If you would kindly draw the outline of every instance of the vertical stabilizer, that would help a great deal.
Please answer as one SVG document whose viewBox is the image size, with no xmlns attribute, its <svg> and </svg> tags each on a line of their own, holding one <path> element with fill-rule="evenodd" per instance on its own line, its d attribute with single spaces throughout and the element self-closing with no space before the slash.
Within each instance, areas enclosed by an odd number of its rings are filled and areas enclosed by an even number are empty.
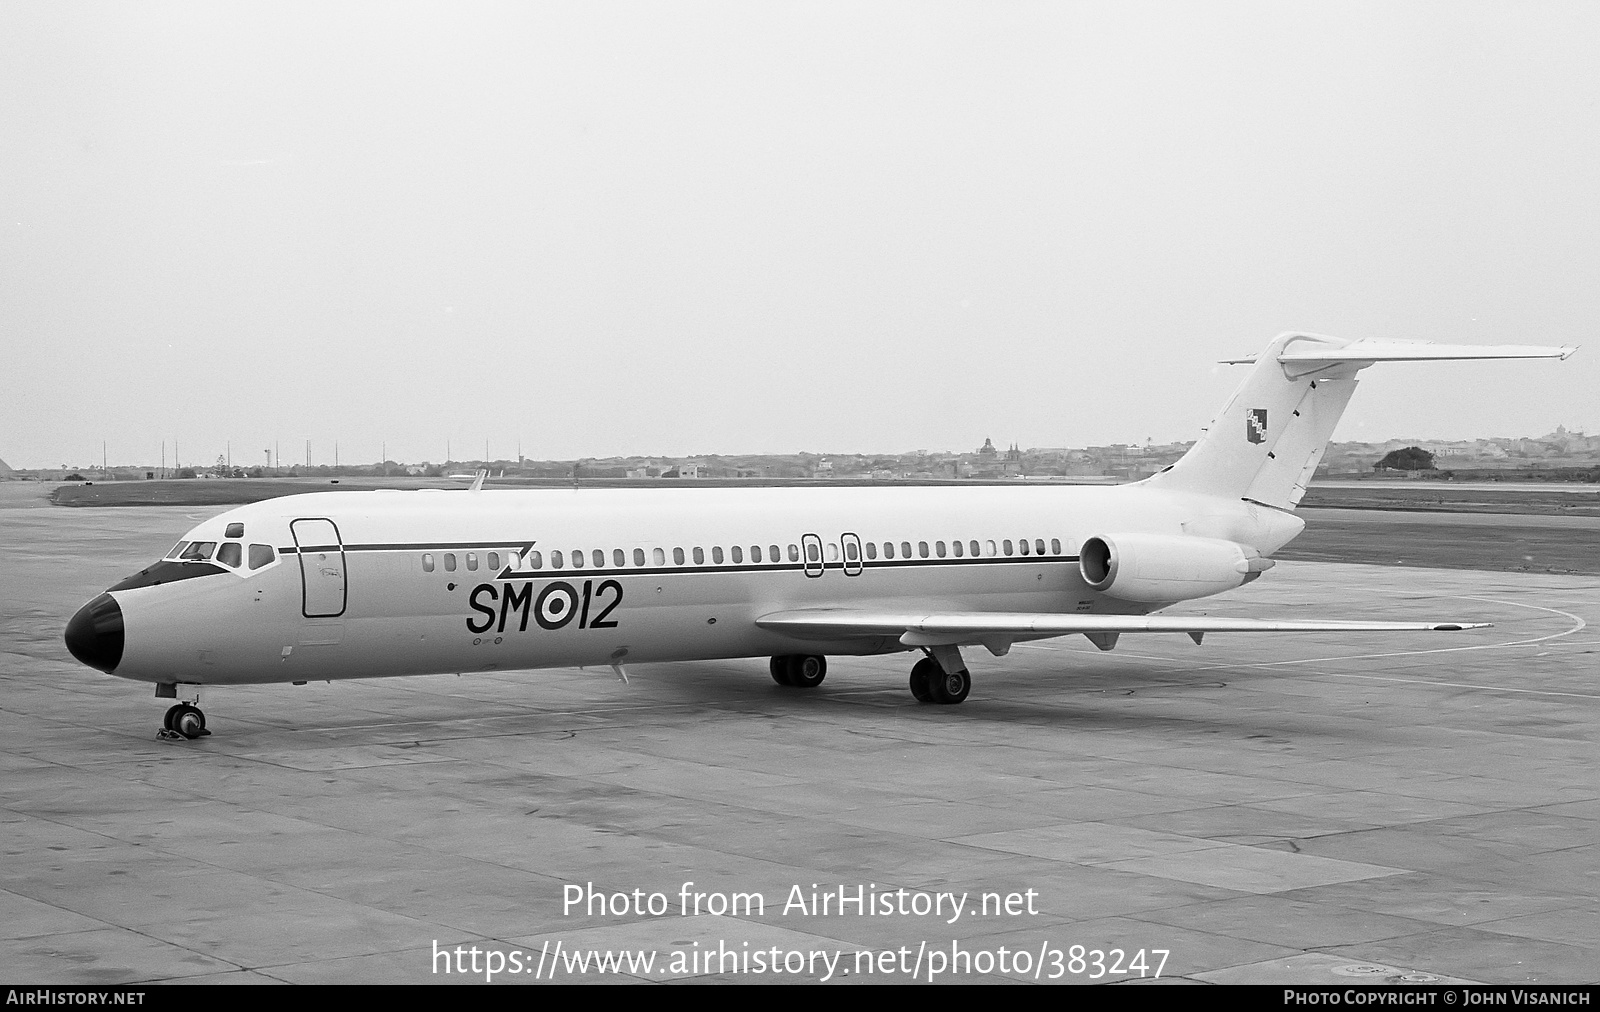
<svg viewBox="0 0 1600 1012">
<path fill-rule="evenodd" d="M 1254 363 L 1246 378 L 1192 449 L 1172 467 L 1147 480 L 1153 486 L 1243 499 L 1290 510 L 1301 500 L 1357 383 L 1356 372 L 1379 361 L 1429 361 L 1462 359 L 1565 358 L 1577 349 L 1521 346 L 1461 346 L 1418 343 L 1347 341 L 1316 335 L 1292 333 L 1279 336 L 1264 352 L 1252 359 L 1227 360 Z"/>
</svg>

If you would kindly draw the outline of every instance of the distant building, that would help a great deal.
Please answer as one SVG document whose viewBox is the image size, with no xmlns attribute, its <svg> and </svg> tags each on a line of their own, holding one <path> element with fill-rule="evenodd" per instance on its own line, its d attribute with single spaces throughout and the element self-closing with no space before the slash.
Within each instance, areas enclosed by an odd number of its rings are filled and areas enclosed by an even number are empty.
<svg viewBox="0 0 1600 1012">
<path fill-rule="evenodd" d="M 1022 454 L 1017 444 L 1013 443 L 1004 455 L 1001 465 L 1002 473 L 1006 475 L 1019 475 L 1023 473 L 1022 460 Z"/>
</svg>

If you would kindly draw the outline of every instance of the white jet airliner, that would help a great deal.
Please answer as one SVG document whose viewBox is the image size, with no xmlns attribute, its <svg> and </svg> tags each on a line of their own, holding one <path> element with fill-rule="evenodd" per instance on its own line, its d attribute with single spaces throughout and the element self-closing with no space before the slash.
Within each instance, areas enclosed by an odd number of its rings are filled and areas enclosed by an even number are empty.
<svg viewBox="0 0 1600 1012">
<path fill-rule="evenodd" d="M 824 679 L 827 656 L 921 651 L 909 679 L 920 702 L 961 703 L 972 684 L 961 648 L 979 646 L 1000 657 L 1016 642 L 1081 633 L 1106 651 L 1125 633 L 1280 632 L 1352 632 L 1481 628 L 1482 623 L 1246 620 L 1153 615 L 1167 605 L 1226 591 L 1258 578 L 1305 523 L 1293 513 L 1356 384 L 1356 372 L 1376 362 L 1567 357 L 1575 348 L 1453 346 L 1339 340 L 1299 333 L 1282 335 L 1257 357 L 1246 379 L 1193 448 L 1178 463 L 1143 481 L 1117 486 L 556 489 L 452 491 L 332 491 L 277 498 L 237 508 L 197 525 L 161 560 L 87 603 L 66 626 L 66 645 L 81 662 L 117 676 L 156 683 L 156 697 L 182 700 L 166 711 L 164 738 L 208 734 L 197 696 L 202 686 L 609 664 L 625 679 L 624 663 L 771 656 L 770 675 L 783 686 L 814 687 Z"/>
</svg>

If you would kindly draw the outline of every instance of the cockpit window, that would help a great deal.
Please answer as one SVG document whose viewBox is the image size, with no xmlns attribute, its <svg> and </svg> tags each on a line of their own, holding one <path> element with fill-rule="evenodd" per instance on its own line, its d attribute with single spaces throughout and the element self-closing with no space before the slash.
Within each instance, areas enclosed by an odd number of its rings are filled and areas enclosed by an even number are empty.
<svg viewBox="0 0 1600 1012">
<path fill-rule="evenodd" d="M 228 524 L 225 530 L 225 537 L 230 539 L 243 537 L 245 528 L 243 523 L 236 522 Z"/>
<path fill-rule="evenodd" d="M 249 569 L 256 570 L 274 562 L 275 554 L 272 546 L 261 544 L 251 544 L 249 548 Z"/>
<path fill-rule="evenodd" d="M 179 558 L 181 552 L 188 546 L 189 542 L 185 541 L 180 541 L 170 550 L 164 558 L 169 559 L 175 559 Z"/>
<path fill-rule="evenodd" d="M 216 546 L 216 542 L 193 542 L 179 556 L 180 561 L 206 561 L 210 559 Z"/>
<path fill-rule="evenodd" d="M 216 555 L 216 561 L 225 566 L 236 568 L 241 565 L 243 553 L 241 544 L 237 542 L 227 542 L 222 544 Z"/>
</svg>

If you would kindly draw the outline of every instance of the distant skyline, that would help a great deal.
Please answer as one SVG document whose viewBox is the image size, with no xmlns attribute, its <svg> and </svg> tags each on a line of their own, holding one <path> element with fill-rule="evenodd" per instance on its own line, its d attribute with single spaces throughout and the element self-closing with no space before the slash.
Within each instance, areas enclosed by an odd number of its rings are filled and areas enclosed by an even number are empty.
<svg viewBox="0 0 1600 1012">
<path fill-rule="evenodd" d="M 1600 7 L 1588 2 L 1506 3 L 896 3 L 112 3 L 67 2 L 0 6 L 0 363 L 0 458 L 23 469 L 112 460 L 151 462 L 176 438 L 188 463 L 211 463 L 232 439 L 235 463 L 256 463 L 276 440 L 290 462 L 311 438 L 316 459 L 403 460 L 491 455 L 548 459 L 705 453 L 905 452 L 873 446 L 1080 445 L 1195 439 L 1243 373 L 1214 361 L 1258 350 L 1286 329 L 1363 338 L 1588 346 L 1567 362 L 1377 366 L 1367 372 L 1334 440 L 1443 439 L 1600 430 L 1600 69 Z"/>
<path fill-rule="evenodd" d="M 572 457 L 539 457 L 523 454 L 528 461 L 573 461 L 581 459 L 647 459 L 668 460 L 696 457 L 791 456 L 805 454 L 821 456 L 901 456 L 919 453 L 938 454 L 973 454 L 982 446 L 982 441 L 971 447 L 942 447 L 928 446 L 894 449 L 805 448 L 744 453 L 715 450 L 673 454 L 644 452 Z M 1368 443 L 1377 444 L 1400 441 L 1427 443 L 1468 442 L 1507 439 L 1536 439 L 1553 434 L 1553 430 L 1542 433 L 1465 437 L 1427 437 L 1408 434 L 1387 436 L 1336 438 L 1330 444 Z M 469 447 L 450 456 L 399 458 L 391 452 L 386 459 L 405 466 L 426 463 L 517 460 L 517 454 L 484 456 L 472 453 Z M 1082 449 L 1093 446 L 1146 445 L 1144 440 L 1122 440 L 1109 443 L 1069 445 L 1001 439 L 994 444 L 997 451 L 1004 452 L 1014 441 L 1022 451 L 1041 449 Z M 20 470 L 52 470 L 62 468 L 99 469 L 99 457 L 91 461 L 85 459 L 61 461 L 42 465 L 10 465 Z M 169 444 L 165 466 L 203 469 L 215 466 L 218 455 L 196 460 L 185 454 L 180 462 L 174 458 Z M 107 447 L 106 462 L 110 468 L 143 467 L 162 464 L 159 455 L 151 460 L 117 459 Z M 385 458 L 353 456 L 341 450 L 338 464 L 355 467 L 381 464 Z M 233 455 L 233 466 L 247 468 L 267 466 L 264 454 L 258 454 L 254 460 Z M 282 459 L 280 467 L 284 470 L 306 466 L 303 443 L 299 457 Z M 311 467 L 336 466 L 331 451 L 325 459 L 313 451 Z M 1199 433 L 1187 440 L 1154 441 L 1157 446 L 1190 443 L 1199 438 Z M 1600 434 L 1569 427 L 1571 433 L 1593 436 Z"/>
</svg>

